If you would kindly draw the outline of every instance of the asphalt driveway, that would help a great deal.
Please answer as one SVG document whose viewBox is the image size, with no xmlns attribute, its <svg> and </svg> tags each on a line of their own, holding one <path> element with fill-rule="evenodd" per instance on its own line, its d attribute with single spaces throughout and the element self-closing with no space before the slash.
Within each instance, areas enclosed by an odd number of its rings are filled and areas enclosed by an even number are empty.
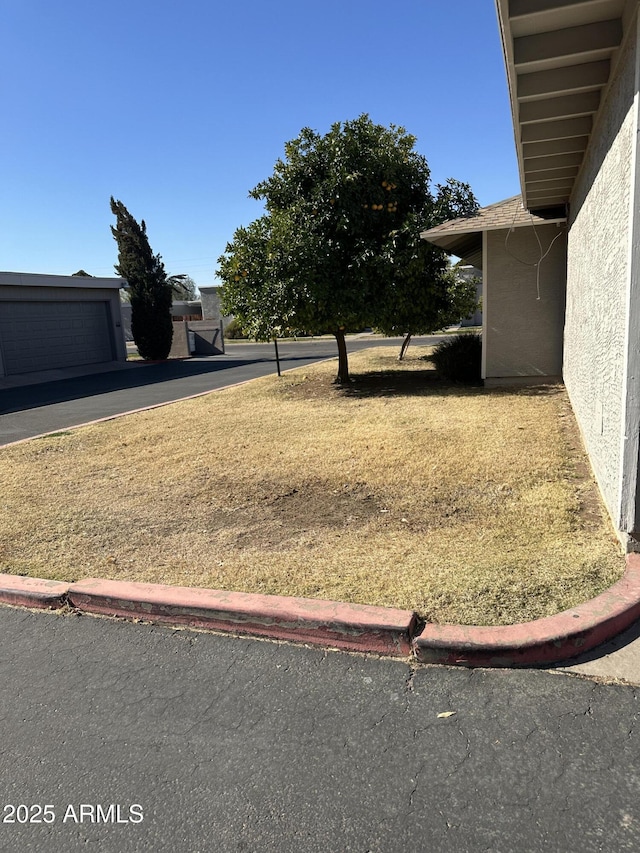
<svg viewBox="0 0 640 853">
<path fill-rule="evenodd" d="M 229 343 L 225 355 L 149 364 L 132 362 L 117 370 L 5 388 L 0 390 L 0 446 L 10 443 L 146 407 L 157 406 L 270 374 L 276 371 L 274 344 Z M 336 342 L 329 337 L 307 341 L 278 343 L 282 370 L 305 366 L 320 360 L 337 357 Z M 401 339 L 372 337 L 349 338 L 349 351 L 354 352 L 371 346 L 400 345 Z M 416 344 L 428 345 L 438 343 L 444 336 L 416 338 Z"/>
</svg>

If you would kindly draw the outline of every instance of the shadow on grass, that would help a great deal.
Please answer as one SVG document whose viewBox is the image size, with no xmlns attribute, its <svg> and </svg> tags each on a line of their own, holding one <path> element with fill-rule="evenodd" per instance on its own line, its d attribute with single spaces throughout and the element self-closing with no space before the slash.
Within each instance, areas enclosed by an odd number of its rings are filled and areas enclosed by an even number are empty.
<svg viewBox="0 0 640 853">
<path fill-rule="evenodd" d="M 342 396 L 359 398 L 393 396 L 429 396 L 435 394 L 441 395 L 445 394 L 473 396 L 504 396 L 505 394 L 521 396 L 546 396 L 560 392 L 564 386 L 558 384 L 494 387 L 488 388 L 481 384 L 468 384 L 456 383 L 442 378 L 434 369 L 373 371 L 363 373 L 352 373 L 350 384 L 342 387 L 336 386 Z"/>
<path fill-rule="evenodd" d="M 423 370 L 407 370 L 371 371 L 364 373 L 351 373 L 351 384 L 336 387 L 346 397 L 370 397 L 428 395 L 432 393 L 441 393 L 452 385 L 443 380 L 433 370 L 425 369 Z"/>
</svg>

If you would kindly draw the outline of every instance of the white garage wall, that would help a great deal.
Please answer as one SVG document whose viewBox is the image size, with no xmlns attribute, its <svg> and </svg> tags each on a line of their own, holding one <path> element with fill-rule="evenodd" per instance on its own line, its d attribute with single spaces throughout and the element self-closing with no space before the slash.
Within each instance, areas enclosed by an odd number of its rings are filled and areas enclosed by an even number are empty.
<svg viewBox="0 0 640 853">
<path fill-rule="evenodd" d="M 4 348 L 0 330 L 0 374 L 27 372 L 31 369 L 40 369 L 42 359 L 37 356 L 38 333 L 47 333 L 52 344 L 51 329 L 52 321 L 59 322 L 61 336 L 57 344 L 62 352 L 65 348 L 63 338 L 65 334 L 75 339 L 75 349 L 82 363 L 99 362 L 106 360 L 126 361 L 126 346 L 123 334 L 119 290 L 124 282 L 119 279 L 108 279 L 50 276 L 0 272 L 0 309 L 5 302 L 4 317 L 13 316 L 24 339 L 24 365 L 15 362 L 17 347 L 8 340 Z M 109 333 L 109 353 L 105 348 L 105 335 L 99 333 L 98 310 L 89 308 L 83 312 L 81 304 L 100 303 L 105 306 L 105 320 Z M 27 334 L 28 323 L 25 318 L 30 314 L 32 318 L 31 334 Z M 83 330 L 77 325 L 84 312 L 86 319 Z M 54 303 L 59 310 L 48 312 L 46 306 Z M 96 340 L 95 353 L 91 353 L 92 333 Z M 61 366 L 53 360 L 49 367 Z M 65 317 L 76 322 L 65 323 Z M 73 302 L 78 306 L 77 310 L 71 308 Z M 2 357 L 2 349 L 6 349 L 4 361 Z M 30 358 L 30 344 L 34 344 Z M 17 308 L 21 303 L 23 310 Z"/>
</svg>

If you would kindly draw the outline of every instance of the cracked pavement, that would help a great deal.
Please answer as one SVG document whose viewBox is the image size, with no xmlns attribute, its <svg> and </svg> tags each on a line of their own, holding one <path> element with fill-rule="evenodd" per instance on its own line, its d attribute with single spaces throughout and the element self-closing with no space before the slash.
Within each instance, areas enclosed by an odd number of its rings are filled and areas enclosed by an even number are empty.
<svg viewBox="0 0 640 853">
<path fill-rule="evenodd" d="M 640 738 L 637 731 L 638 688 L 539 670 L 472 670 L 411 665 L 407 662 L 69 614 L 36 613 L 1 607 L 0 695 L 2 804 L 53 804 L 56 816 L 54 824 L 0 824 L 0 851 L 217 851 L 276 851 L 284 853 L 393 853 L 410 849 L 429 851 L 634 851 L 640 848 Z M 142 805 L 143 823 L 62 823 L 66 806 L 84 804 Z"/>
</svg>

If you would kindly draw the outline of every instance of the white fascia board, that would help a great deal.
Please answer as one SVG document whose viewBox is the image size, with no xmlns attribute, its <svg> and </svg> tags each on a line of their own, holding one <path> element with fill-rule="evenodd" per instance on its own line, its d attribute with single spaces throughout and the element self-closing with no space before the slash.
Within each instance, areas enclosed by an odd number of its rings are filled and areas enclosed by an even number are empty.
<svg viewBox="0 0 640 853">
<path fill-rule="evenodd" d="M 494 225 L 475 227 L 471 227 L 467 230 L 458 230 L 450 232 L 444 231 L 433 236 L 437 238 L 441 236 L 454 238 L 458 236 L 462 237 L 469 234 L 478 233 L 484 234 L 489 231 L 509 231 L 513 229 L 527 227 L 534 227 L 538 228 L 550 224 L 562 224 L 567 222 L 567 216 L 545 219 L 533 222 L 516 222 L 512 224 L 503 223 Z M 428 236 L 428 230 L 420 232 L 420 238 L 432 243 L 432 238 Z M 561 206 L 557 204 L 553 206 Z"/>
<path fill-rule="evenodd" d="M 530 227 L 541 227 L 545 225 L 562 223 L 566 223 L 566 216 L 556 218 L 542 219 L 538 218 L 538 221 L 518 222 L 508 225 L 502 224 L 490 226 L 482 229 L 485 232 L 492 231 L 509 230 L 517 228 Z"/>
<path fill-rule="evenodd" d="M 517 92 L 517 78 L 513 50 L 513 39 L 510 32 L 509 17 L 509 0 L 496 0 L 496 10 L 501 38 L 505 68 L 511 106 L 512 126 L 517 155 L 517 160 L 522 198 L 526 199 L 524 167 L 524 157 L 521 139 L 519 133 L 519 112 Z"/>
<path fill-rule="evenodd" d="M 121 278 L 106 278 L 71 276 L 65 276 L 10 272 L 0 272 L 0 286 L 63 287 L 67 288 L 98 289 L 104 289 L 108 288 L 119 289 L 127 286 L 126 280 Z"/>
</svg>

